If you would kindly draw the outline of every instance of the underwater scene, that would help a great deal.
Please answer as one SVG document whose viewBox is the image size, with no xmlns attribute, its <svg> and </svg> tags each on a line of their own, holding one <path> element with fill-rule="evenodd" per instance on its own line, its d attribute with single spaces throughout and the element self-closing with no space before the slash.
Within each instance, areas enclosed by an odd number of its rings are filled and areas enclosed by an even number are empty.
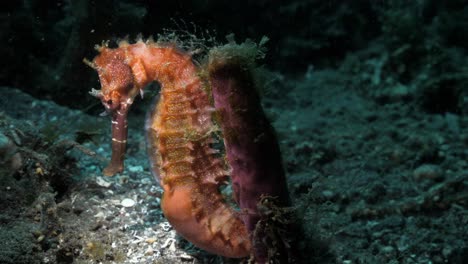
<svg viewBox="0 0 468 264">
<path fill-rule="evenodd" d="M 112 0 L 24 0 L 2 2 L 0 55 L 4 64 L 0 71 L 0 264 L 42 263 L 245 264 L 249 263 L 270 264 L 468 264 L 468 0 L 357 0 L 353 1 L 293 0 L 186 1 Z"/>
</svg>

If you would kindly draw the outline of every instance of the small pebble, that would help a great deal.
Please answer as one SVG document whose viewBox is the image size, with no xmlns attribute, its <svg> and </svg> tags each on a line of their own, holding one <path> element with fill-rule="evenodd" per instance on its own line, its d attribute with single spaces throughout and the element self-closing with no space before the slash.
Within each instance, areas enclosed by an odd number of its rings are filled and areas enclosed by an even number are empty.
<svg viewBox="0 0 468 264">
<path fill-rule="evenodd" d="M 332 191 L 328 190 L 324 190 L 322 193 L 323 196 L 327 199 L 332 199 L 334 197 L 334 193 Z"/>
<path fill-rule="evenodd" d="M 102 212 L 98 212 L 98 213 L 94 215 L 94 217 L 99 218 L 104 218 L 105 216 L 103 212 L 101 211 Z"/>
<path fill-rule="evenodd" d="M 416 168 L 413 172 L 413 176 L 415 180 L 430 179 L 432 180 L 440 178 L 442 175 L 442 170 L 438 165 L 428 164 L 424 164 Z"/>
<path fill-rule="evenodd" d="M 181 256 L 180 254 L 180 258 L 185 261 L 189 261 L 193 259 L 193 257 L 187 254 L 183 253 L 182 254 Z"/>
<path fill-rule="evenodd" d="M 155 242 L 156 240 L 156 238 L 154 237 L 149 237 L 151 238 L 147 238 L 146 241 L 147 243 L 151 244 Z"/>
<path fill-rule="evenodd" d="M 449 258 L 453 251 L 452 248 L 446 247 L 442 250 L 442 254 L 445 258 Z"/>
<path fill-rule="evenodd" d="M 381 248 L 381 252 L 385 254 L 393 253 L 394 252 L 394 248 L 391 246 L 385 246 Z"/>
<path fill-rule="evenodd" d="M 45 236 L 44 235 L 41 235 L 37 238 L 37 242 L 42 242 L 44 240 Z"/>
<path fill-rule="evenodd" d="M 101 177 L 97 177 L 96 179 L 96 183 L 100 186 L 107 188 L 112 185 L 111 184 L 111 183 L 105 180 Z"/>
<path fill-rule="evenodd" d="M 121 205 L 124 207 L 133 207 L 135 205 L 135 201 L 129 198 L 126 198 L 121 201 Z"/>
<path fill-rule="evenodd" d="M 143 172 L 144 170 L 142 166 L 129 166 L 128 169 L 130 172 Z"/>
<path fill-rule="evenodd" d="M 145 255 L 150 256 L 148 255 L 153 255 L 154 254 L 154 250 L 152 248 L 148 248 L 145 253 Z"/>
<path fill-rule="evenodd" d="M 176 251 L 175 240 L 170 244 L 169 249 L 170 251 L 175 252 Z"/>
</svg>

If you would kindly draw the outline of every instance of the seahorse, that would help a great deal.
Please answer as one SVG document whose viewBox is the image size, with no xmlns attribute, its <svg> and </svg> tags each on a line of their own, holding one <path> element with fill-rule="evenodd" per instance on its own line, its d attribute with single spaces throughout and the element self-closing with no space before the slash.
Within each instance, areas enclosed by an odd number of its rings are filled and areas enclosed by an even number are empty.
<svg viewBox="0 0 468 264">
<path fill-rule="evenodd" d="M 163 213 L 177 232 L 198 247 L 219 255 L 236 258 L 248 256 L 251 249 L 251 244 L 248 232 L 238 213 L 226 203 L 218 188 L 226 179 L 228 173 L 221 157 L 217 154 L 217 150 L 210 147 L 214 140 L 213 134 L 215 127 L 212 120 L 213 108 L 210 101 L 210 97 L 190 54 L 173 45 L 140 40 L 132 45 L 124 41 L 120 42 L 118 48 L 112 49 L 104 45 L 97 47 L 99 55 L 89 64 L 97 70 L 101 85 L 101 90 L 94 90 L 90 93 L 99 98 L 112 118 L 112 156 L 110 164 L 104 169 L 103 174 L 110 176 L 122 171 L 127 137 L 127 113 L 136 96 L 143 93 L 146 86 L 153 81 L 157 81 L 161 88 L 159 101 L 147 122 L 147 128 L 150 162 L 164 191 L 161 203 Z"/>
<path fill-rule="evenodd" d="M 271 127 L 267 121 L 253 87 L 254 83 L 247 70 L 250 61 L 228 60 L 234 58 L 245 58 L 235 53 L 256 53 L 253 46 L 228 46 L 211 49 L 206 63 L 201 66 L 196 65 L 190 53 L 178 48 L 175 44 L 138 40 L 134 45 L 122 40 L 116 48 L 109 48 L 106 44 L 96 47 L 99 53 L 92 62 L 84 61 L 98 72 L 102 90 L 91 90 L 91 94 L 100 99 L 112 120 L 112 155 L 110 164 L 103 171 L 104 175 L 110 176 L 123 171 L 127 132 L 127 113 L 137 94 L 143 96 L 145 87 L 152 81 L 158 82 L 161 88 L 158 102 L 150 114 L 146 125 L 148 149 L 151 168 L 164 191 L 161 203 L 163 213 L 177 232 L 198 247 L 215 254 L 235 258 L 245 257 L 252 253 L 258 263 L 266 263 L 267 249 L 253 237 L 256 224 L 261 218 L 257 205 L 263 195 L 278 197 L 282 206 L 289 206 L 289 198 L 278 145 Z M 229 176 L 232 180 L 233 197 L 242 211 L 236 210 L 227 203 L 220 191 L 220 186 L 225 183 Z M 225 158 L 211 145 L 216 141 L 215 132 L 221 128 L 226 152 Z M 219 128 L 215 123 L 215 118 L 220 122 Z M 257 234 L 266 235 L 261 230 Z"/>
</svg>

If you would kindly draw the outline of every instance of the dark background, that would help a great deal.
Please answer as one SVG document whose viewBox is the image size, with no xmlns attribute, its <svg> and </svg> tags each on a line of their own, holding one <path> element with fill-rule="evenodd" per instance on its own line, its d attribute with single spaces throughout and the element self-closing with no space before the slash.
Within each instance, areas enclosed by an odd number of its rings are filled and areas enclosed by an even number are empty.
<svg viewBox="0 0 468 264">
<path fill-rule="evenodd" d="M 268 57 L 262 62 L 269 69 L 293 76 L 302 76 L 312 64 L 315 68 L 338 67 L 347 54 L 365 49 L 373 49 L 375 53 L 385 52 L 392 53 L 403 47 L 410 50 L 392 63 L 393 68 L 387 68 L 388 73 L 404 84 L 411 82 L 424 66 L 430 64 L 430 74 L 436 76 L 449 72 L 457 74 L 466 71 L 466 63 L 462 60 L 466 55 L 468 28 L 466 1 L 459 0 L 441 1 L 432 0 L 412 1 L 397 0 L 391 1 L 345 1 L 297 0 L 293 1 L 263 0 L 233 1 L 229 0 L 207 1 L 184 1 L 180 0 L 162 1 L 73 0 L 69 1 L 26 0 L 22 1 L 9 1 L 2 3 L 1 20 L 0 55 L 4 65 L 0 72 L 0 85 L 18 87 L 38 98 L 51 99 L 63 105 L 95 112 L 98 108 L 92 106 L 97 102 L 86 93 L 93 87 L 98 88 L 96 73 L 81 62 L 84 57 L 91 59 L 97 54 L 92 48 L 104 40 L 115 40 L 128 36 L 131 41 L 140 33 L 145 37 L 163 34 L 167 29 L 194 34 L 201 38 L 215 38 L 219 44 L 224 43 L 226 34 L 235 33 L 238 42 L 248 38 L 258 41 L 265 35 L 270 37 Z M 466 80 L 450 78 L 437 85 L 444 87 L 442 92 L 433 87 L 427 92 L 449 98 L 447 104 L 456 104 L 452 107 L 443 106 L 429 111 L 463 111 L 456 106 Z M 404 64 L 404 70 L 399 69 Z"/>
</svg>

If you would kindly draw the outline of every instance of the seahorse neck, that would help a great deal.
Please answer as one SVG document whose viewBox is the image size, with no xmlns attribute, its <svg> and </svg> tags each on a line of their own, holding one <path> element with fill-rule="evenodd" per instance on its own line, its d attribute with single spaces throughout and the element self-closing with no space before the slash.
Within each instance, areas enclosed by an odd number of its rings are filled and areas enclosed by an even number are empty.
<svg viewBox="0 0 468 264">
<path fill-rule="evenodd" d="M 185 53 L 173 46 L 166 46 L 155 43 L 145 44 L 147 43 L 137 43 L 129 47 L 130 66 L 138 61 L 143 68 L 146 75 L 145 81 L 141 84 L 146 86 L 149 82 L 156 81 L 164 88 L 170 90 L 177 88 L 184 87 L 194 79 L 198 79 L 196 66 L 193 63 L 190 55 Z M 137 72 L 136 75 L 144 73 Z"/>
</svg>

